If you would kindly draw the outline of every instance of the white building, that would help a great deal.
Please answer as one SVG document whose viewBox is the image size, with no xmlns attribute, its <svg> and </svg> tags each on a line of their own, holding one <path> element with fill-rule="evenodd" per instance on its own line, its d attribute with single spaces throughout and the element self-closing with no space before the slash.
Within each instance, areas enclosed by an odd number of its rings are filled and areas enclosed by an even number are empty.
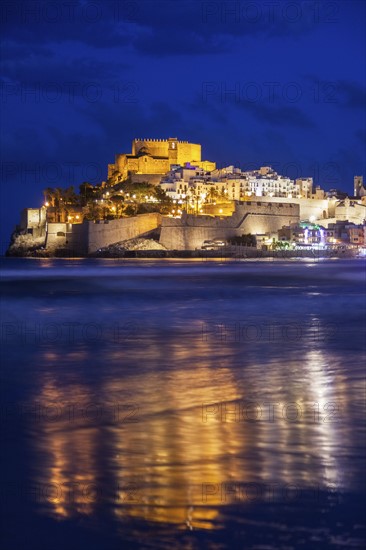
<svg viewBox="0 0 366 550">
<path fill-rule="evenodd" d="M 262 167 L 258 170 L 242 172 L 240 169 L 233 166 L 213 171 L 211 176 L 222 181 L 226 179 L 228 186 L 228 190 L 235 185 L 235 181 L 239 183 L 239 196 L 235 197 L 238 200 L 252 196 L 263 197 L 261 196 L 292 198 L 310 198 L 312 194 L 313 182 L 313 178 L 299 178 L 294 181 L 287 177 L 280 175 L 270 167 Z"/>
<path fill-rule="evenodd" d="M 186 199 L 187 196 L 198 197 L 206 196 L 212 202 L 216 196 L 230 200 L 248 200 L 255 197 L 272 197 L 292 199 L 307 198 L 321 198 L 319 194 L 325 193 L 319 189 L 315 190 L 316 197 L 313 193 L 313 178 L 299 178 L 295 181 L 278 174 L 270 167 L 262 167 L 258 170 L 243 172 L 238 168 L 231 166 L 207 172 L 200 168 L 188 164 L 183 167 L 175 167 L 161 180 L 160 185 L 167 195 L 175 200 Z"/>
</svg>

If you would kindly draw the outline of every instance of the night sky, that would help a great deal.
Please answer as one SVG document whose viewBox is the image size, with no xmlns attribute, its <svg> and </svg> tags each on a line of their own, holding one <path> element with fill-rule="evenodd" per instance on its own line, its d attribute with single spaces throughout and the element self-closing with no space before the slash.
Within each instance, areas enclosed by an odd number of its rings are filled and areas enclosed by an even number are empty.
<svg viewBox="0 0 366 550">
<path fill-rule="evenodd" d="M 107 164 L 113 162 L 115 153 L 130 152 L 132 138 L 172 138 L 202 143 L 202 159 L 215 160 L 219 166 L 234 164 L 244 169 L 270 164 L 279 172 L 291 177 L 310 176 L 325 189 L 340 188 L 352 194 L 354 174 L 366 175 L 365 162 L 365 37 L 366 3 L 362 0 L 303 2 L 277 0 L 230 2 L 173 1 L 27 0 L 4 0 L 1 6 L 2 50 L 1 106 L 2 248 L 8 244 L 11 232 L 23 207 L 36 207 L 42 204 L 42 190 L 48 186 L 77 186 L 83 181 L 98 182 L 107 178 Z"/>
</svg>

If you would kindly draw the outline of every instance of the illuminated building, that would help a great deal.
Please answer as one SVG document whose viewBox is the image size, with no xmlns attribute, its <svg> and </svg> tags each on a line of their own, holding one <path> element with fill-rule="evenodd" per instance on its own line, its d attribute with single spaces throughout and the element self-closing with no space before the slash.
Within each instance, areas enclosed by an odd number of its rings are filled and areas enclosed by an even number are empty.
<svg viewBox="0 0 366 550">
<path fill-rule="evenodd" d="M 357 198 L 362 198 L 362 197 L 366 196 L 366 189 L 363 182 L 363 176 L 355 176 L 354 179 L 354 196 Z"/>
<path fill-rule="evenodd" d="M 126 180 L 129 176 L 134 181 L 140 181 L 139 175 L 145 176 L 141 179 L 154 183 L 158 183 L 162 175 L 166 174 L 170 170 L 172 165 L 183 165 L 186 163 L 191 163 L 207 171 L 215 170 L 215 162 L 201 160 L 201 145 L 178 140 L 177 138 L 170 138 L 166 140 L 158 139 L 134 139 L 132 143 L 132 150 L 131 154 L 117 154 L 115 158 L 115 164 L 108 164 L 108 178 L 114 178 L 114 183 Z"/>
</svg>

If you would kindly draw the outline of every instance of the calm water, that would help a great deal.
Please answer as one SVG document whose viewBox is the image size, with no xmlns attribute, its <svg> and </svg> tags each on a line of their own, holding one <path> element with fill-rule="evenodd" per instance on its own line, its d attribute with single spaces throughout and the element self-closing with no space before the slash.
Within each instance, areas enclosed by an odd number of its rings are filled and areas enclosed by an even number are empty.
<svg viewBox="0 0 366 550">
<path fill-rule="evenodd" d="M 363 260 L 214 262 L 158 260 L 55 260 L 7 259 L 2 262 L 2 338 L 1 411 L 2 443 L 6 443 L 1 470 L 3 536 L 5 549 L 192 549 L 234 549 L 361 548 L 365 540 L 365 369 L 365 264 Z"/>
</svg>

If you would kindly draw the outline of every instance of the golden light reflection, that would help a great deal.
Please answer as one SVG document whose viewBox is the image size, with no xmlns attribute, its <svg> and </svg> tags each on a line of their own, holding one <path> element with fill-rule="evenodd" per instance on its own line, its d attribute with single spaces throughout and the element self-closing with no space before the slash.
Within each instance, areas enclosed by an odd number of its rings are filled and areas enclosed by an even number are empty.
<svg viewBox="0 0 366 550">
<path fill-rule="evenodd" d="M 143 385 L 139 384 L 138 375 L 135 381 L 131 379 L 131 388 L 140 387 L 137 402 L 140 406 L 139 416 L 140 420 L 131 432 L 126 425 L 112 428 L 117 454 L 114 466 L 118 485 L 122 487 L 131 480 L 144 480 L 143 488 L 136 484 L 136 493 L 144 505 L 130 507 L 128 513 L 133 516 L 140 516 L 143 512 L 143 517 L 151 521 L 169 522 L 184 525 L 212 527 L 211 521 L 217 517 L 218 511 L 203 506 L 202 497 L 202 485 L 206 480 L 219 479 L 224 475 L 222 468 L 224 463 L 225 467 L 235 471 L 234 461 L 236 442 L 225 424 L 219 422 L 209 426 L 202 422 L 202 403 L 218 401 L 225 395 L 230 399 L 237 399 L 238 395 L 229 370 L 225 368 L 216 370 L 214 382 L 210 367 L 197 365 L 196 369 L 189 372 L 189 384 L 187 384 L 187 372 L 183 370 L 176 370 L 162 374 L 152 373 L 145 378 Z M 106 393 L 118 395 L 124 381 L 117 381 L 106 387 Z M 116 507 L 116 515 L 124 515 L 126 510 L 122 507 Z M 151 388 L 161 387 L 159 394 L 151 392 Z M 176 349 L 177 357 L 182 357 L 183 349 Z"/>
<path fill-rule="evenodd" d="M 308 405 L 309 411 L 311 408 L 312 422 L 316 433 L 313 438 L 317 446 L 322 449 L 319 459 L 322 464 L 323 475 L 325 483 L 339 486 L 343 481 L 343 475 L 342 470 L 338 463 L 337 455 L 334 451 L 335 446 L 348 444 L 349 434 L 338 428 L 345 418 L 344 413 L 348 406 L 346 391 L 339 391 L 345 386 L 345 382 L 340 375 L 333 372 L 329 373 L 329 353 L 325 356 L 322 349 L 308 351 L 305 358 L 304 366 L 308 373 L 310 382 L 310 399 Z M 342 442 L 338 439 L 342 432 Z M 334 357 L 333 367 L 336 360 Z"/>
<path fill-rule="evenodd" d="M 40 468 L 36 477 L 40 487 L 41 504 L 57 516 L 70 517 L 76 514 L 89 514 L 93 513 L 98 495 L 96 489 L 98 428 L 87 426 L 80 421 L 82 414 L 90 405 L 90 401 L 84 387 L 80 385 L 75 385 L 67 387 L 57 386 L 53 380 L 47 380 L 41 390 L 40 399 L 37 403 L 37 428 L 41 426 L 41 433 L 37 430 L 37 434 L 35 439 L 38 456 L 41 460 Z"/>
<path fill-rule="evenodd" d="M 212 344 L 201 337 L 170 337 L 162 347 L 157 336 L 151 335 L 149 349 L 134 346 L 108 351 L 108 374 L 101 373 L 92 386 L 84 383 L 82 373 L 75 372 L 67 385 L 59 373 L 45 370 L 36 399 L 48 414 L 44 414 L 36 427 L 35 448 L 35 466 L 40 482 L 62 488 L 61 495 L 47 501 L 47 509 L 60 518 L 93 514 L 106 501 L 120 521 L 130 517 L 156 522 L 170 523 L 182 528 L 214 528 L 218 525 L 222 508 L 238 501 L 250 507 L 251 501 L 240 489 L 246 484 L 304 486 L 328 483 L 340 484 L 340 467 L 331 450 L 339 443 L 338 426 L 316 421 L 314 405 L 338 399 L 344 382 L 340 377 L 329 376 L 325 358 L 319 350 L 308 351 L 299 362 L 297 348 L 287 350 L 286 361 L 274 359 L 272 364 L 257 363 L 243 355 L 243 349 Z M 238 416 L 236 405 L 254 399 L 262 410 L 260 418 Z M 65 356 L 65 361 L 93 362 L 90 352 L 74 350 Z M 46 364 L 57 359 L 57 354 L 46 352 L 44 357 Z M 55 404 L 61 405 L 62 415 L 52 408 Z M 297 406 L 302 414 L 296 419 Z"/>
</svg>

